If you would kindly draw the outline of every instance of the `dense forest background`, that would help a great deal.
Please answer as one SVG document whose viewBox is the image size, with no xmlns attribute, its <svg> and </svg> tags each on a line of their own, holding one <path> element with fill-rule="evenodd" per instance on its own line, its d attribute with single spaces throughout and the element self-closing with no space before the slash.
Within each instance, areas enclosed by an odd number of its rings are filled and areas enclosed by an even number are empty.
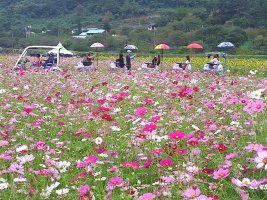
<svg viewBox="0 0 267 200">
<path fill-rule="evenodd" d="M 183 52 L 188 50 L 184 47 L 189 43 L 194 42 L 198 42 L 204 45 L 205 49 L 210 50 L 214 50 L 218 44 L 223 41 L 229 41 L 235 44 L 236 47 L 234 51 L 241 54 L 267 54 L 267 0 L 261 0 L 185 0 L 97 0 L 47 0 L 43 1 L 35 0 L 2 0 L 0 3 L 0 47 L 5 48 L 20 48 L 32 44 L 54 45 L 61 41 L 67 48 L 78 51 L 87 51 L 91 43 L 96 42 L 102 42 L 105 46 L 107 50 L 117 50 L 129 43 L 137 45 L 141 51 L 150 51 L 157 43 L 168 43 L 176 52 Z M 80 34 L 82 29 L 91 27 L 102 28 L 106 30 L 106 33 L 85 39 L 75 39 L 71 36 Z M 156 26 L 156 30 L 147 30 L 150 23 Z"/>
</svg>

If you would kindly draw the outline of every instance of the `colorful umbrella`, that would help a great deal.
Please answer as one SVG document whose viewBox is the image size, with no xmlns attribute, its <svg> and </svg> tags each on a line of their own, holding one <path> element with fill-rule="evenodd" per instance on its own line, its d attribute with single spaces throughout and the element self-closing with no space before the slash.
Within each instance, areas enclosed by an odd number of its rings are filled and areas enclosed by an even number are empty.
<svg viewBox="0 0 267 200">
<path fill-rule="evenodd" d="M 95 49 L 101 48 L 105 47 L 104 46 L 102 43 L 96 42 L 98 43 L 94 43 L 89 47 L 93 48 L 97 48 Z M 97 67 L 98 65 L 98 56 L 97 58 Z"/>
<path fill-rule="evenodd" d="M 124 49 L 129 50 L 138 50 L 138 48 L 134 45 L 128 45 L 124 47 Z"/>
<path fill-rule="evenodd" d="M 234 46 L 235 45 L 230 42 L 222 42 L 216 47 L 221 48 L 233 48 Z"/>
<path fill-rule="evenodd" d="M 170 49 L 170 47 L 166 44 L 160 44 L 156 46 L 155 49 L 163 49 L 161 50 L 166 49 Z"/>
<path fill-rule="evenodd" d="M 192 43 L 188 45 L 187 48 L 196 49 L 203 49 L 203 46 L 197 43 Z"/>
<path fill-rule="evenodd" d="M 154 48 L 157 49 L 161 49 L 161 54 L 162 54 L 161 58 L 162 56 L 161 61 L 164 61 L 163 60 L 163 50 L 166 49 L 170 49 L 169 45 L 165 44 L 159 44 Z M 162 66 L 162 62 L 161 63 Z"/>
</svg>

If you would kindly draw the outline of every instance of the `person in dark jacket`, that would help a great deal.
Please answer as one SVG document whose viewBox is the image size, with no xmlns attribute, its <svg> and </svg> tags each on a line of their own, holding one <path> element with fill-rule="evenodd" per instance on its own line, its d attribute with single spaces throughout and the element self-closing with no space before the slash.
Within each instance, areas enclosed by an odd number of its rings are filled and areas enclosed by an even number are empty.
<svg viewBox="0 0 267 200">
<path fill-rule="evenodd" d="M 116 59 L 116 66 L 122 68 L 125 66 L 123 55 L 121 52 L 119 55 L 119 57 L 120 58 Z"/>
<path fill-rule="evenodd" d="M 135 55 L 131 55 L 131 50 L 127 50 L 126 60 L 126 64 L 127 70 L 130 70 L 131 68 L 131 60 L 134 59 Z"/>
</svg>

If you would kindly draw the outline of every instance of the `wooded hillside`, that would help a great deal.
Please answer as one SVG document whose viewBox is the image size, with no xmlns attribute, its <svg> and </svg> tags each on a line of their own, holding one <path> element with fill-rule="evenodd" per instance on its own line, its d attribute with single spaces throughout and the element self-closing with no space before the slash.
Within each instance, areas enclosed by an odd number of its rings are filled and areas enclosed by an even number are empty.
<svg viewBox="0 0 267 200">
<path fill-rule="evenodd" d="M 32 0 L 6 0 L 0 2 L 0 47 L 21 47 L 33 42 L 38 38 L 38 41 L 42 43 L 55 43 L 59 40 L 63 41 L 67 46 L 76 50 L 83 50 L 82 44 L 93 42 L 93 37 L 82 42 L 72 39 L 73 30 L 76 30 L 76 34 L 80 33 L 82 28 L 91 27 L 103 28 L 109 32 L 102 37 L 98 36 L 95 40 L 104 40 L 109 49 L 115 49 L 120 45 L 129 42 L 135 42 L 142 46 L 151 46 L 159 42 L 166 42 L 173 46 L 183 46 L 190 42 L 196 41 L 201 43 L 211 49 L 215 47 L 218 42 L 227 40 L 232 42 L 243 51 L 267 52 L 267 35 L 266 31 L 267 23 L 267 0 L 227 0 L 223 1 L 219 0 L 155 0 L 151 1 L 147 0 L 81 0 L 77 1 L 71 0 L 48 0 L 44 1 Z M 151 23 L 156 24 L 157 31 L 148 31 L 147 26 Z M 30 37 L 26 38 L 26 29 L 30 29 Z M 119 35 L 116 39 L 112 38 L 111 34 Z"/>
</svg>

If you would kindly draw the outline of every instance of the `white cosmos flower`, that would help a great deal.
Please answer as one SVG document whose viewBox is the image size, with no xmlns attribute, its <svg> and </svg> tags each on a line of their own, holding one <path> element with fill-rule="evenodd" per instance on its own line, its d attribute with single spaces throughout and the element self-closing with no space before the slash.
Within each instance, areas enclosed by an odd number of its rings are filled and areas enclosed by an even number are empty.
<svg viewBox="0 0 267 200">
<path fill-rule="evenodd" d="M 66 161 L 60 161 L 55 163 L 57 164 L 55 165 L 57 169 L 58 168 L 61 173 L 63 173 L 67 171 L 67 168 L 72 164 L 70 162 Z"/>
<path fill-rule="evenodd" d="M 15 178 L 14 177 L 13 182 L 26 182 L 27 179 L 22 177 L 17 177 L 19 178 Z"/>
<path fill-rule="evenodd" d="M 102 144 L 103 140 L 101 137 L 97 137 L 96 139 L 95 137 L 95 143 L 98 145 Z"/>
<path fill-rule="evenodd" d="M 116 126 L 113 126 L 111 127 L 112 131 L 121 131 L 121 128 L 120 128 Z"/>
<path fill-rule="evenodd" d="M 192 128 L 196 129 L 194 130 L 199 130 L 199 129 L 196 125 L 192 125 Z"/>
<path fill-rule="evenodd" d="M 256 90 L 250 93 L 249 96 L 251 98 L 256 99 L 260 99 L 262 95 L 262 91 L 263 93 L 264 89 L 258 89 L 260 90 Z"/>
<path fill-rule="evenodd" d="M 5 183 L 0 183 L 0 190 L 3 190 L 9 187 L 9 185 L 6 181 Z"/>
<path fill-rule="evenodd" d="M 17 154 L 18 153 L 19 153 L 23 151 L 27 151 L 28 149 L 29 148 L 25 145 L 23 145 L 19 147 L 16 149 Z"/>
<path fill-rule="evenodd" d="M 69 189 L 67 188 L 62 188 L 64 189 L 56 190 L 55 193 L 59 195 L 59 196 L 64 195 L 69 193 Z"/>
<path fill-rule="evenodd" d="M 103 153 L 102 153 L 100 154 L 99 155 L 99 156 L 104 158 L 108 157 L 108 155 Z"/>
<path fill-rule="evenodd" d="M 0 178 L 0 182 L 7 182 L 4 178 Z"/>
<path fill-rule="evenodd" d="M 0 89 L 0 94 L 2 94 L 6 92 L 6 90 L 4 89 Z"/>
<path fill-rule="evenodd" d="M 113 112 L 115 112 L 116 113 L 121 111 L 121 108 L 114 108 Z"/>
</svg>

